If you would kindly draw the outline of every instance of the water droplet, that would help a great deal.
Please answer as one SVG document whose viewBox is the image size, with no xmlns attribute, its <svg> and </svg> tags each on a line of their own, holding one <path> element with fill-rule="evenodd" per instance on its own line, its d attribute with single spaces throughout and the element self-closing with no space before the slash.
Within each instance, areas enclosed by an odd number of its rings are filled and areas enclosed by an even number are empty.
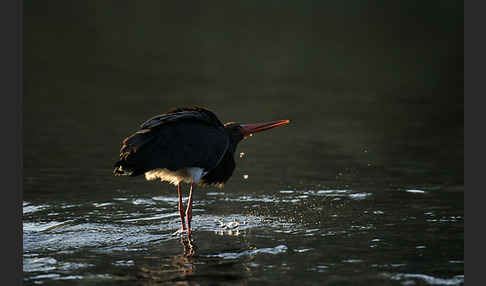
<svg viewBox="0 0 486 286">
<path fill-rule="evenodd" d="M 226 226 L 229 228 L 233 229 L 238 227 L 239 225 L 239 223 L 235 221 L 228 223 Z"/>
</svg>

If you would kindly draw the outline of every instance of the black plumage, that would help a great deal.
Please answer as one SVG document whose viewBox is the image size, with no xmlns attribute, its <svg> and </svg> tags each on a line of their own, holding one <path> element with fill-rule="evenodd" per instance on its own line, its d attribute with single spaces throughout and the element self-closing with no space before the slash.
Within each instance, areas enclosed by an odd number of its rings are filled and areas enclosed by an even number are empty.
<svg viewBox="0 0 486 286">
<path fill-rule="evenodd" d="M 120 160 L 115 163 L 114 175 L 122 175 L 137 176 L 154 169 L 166 169 L 174 171 L 190 167 L 198 167 L 207 172 L 205 176 L 201 178 L 200 184 L 205 185 L 215 184 L 221 186 L 230 178 L 235 168 L 234 155 L 237 144 L 243 137 L 235 124 L 229 123 L 225 127 L 211 111 L 200 107 L 179 108 L 162 115 L 156 116 L 141 124 L 140 129 L 124 140 L 120 152 Z"/>
</svg>

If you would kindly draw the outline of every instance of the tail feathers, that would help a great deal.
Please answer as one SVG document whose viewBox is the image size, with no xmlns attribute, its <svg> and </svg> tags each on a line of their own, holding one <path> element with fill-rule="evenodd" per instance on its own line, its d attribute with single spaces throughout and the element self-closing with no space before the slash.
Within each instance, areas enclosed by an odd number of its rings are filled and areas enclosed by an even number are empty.
<svg viewBox="0 0 486 286">
<path fill-rule="evenodd" d="M 126 166 L 122 160 L 120 160 L 114 164 L 115 170 L 114 168 L 113 174 L 116 176 L 131 176 L 133 175 L 133 171 L 126 167 Z"/>
</svg>

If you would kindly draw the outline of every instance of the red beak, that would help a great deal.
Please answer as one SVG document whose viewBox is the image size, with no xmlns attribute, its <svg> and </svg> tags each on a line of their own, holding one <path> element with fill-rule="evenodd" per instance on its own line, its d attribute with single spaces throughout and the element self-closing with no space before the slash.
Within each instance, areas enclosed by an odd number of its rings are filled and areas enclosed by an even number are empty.
<svg viewBox="0 0 486 286">
<path fill-rule="evenodd" d="M 241 131 L 244 136 L 246 137 L 251 135 L 251 134 L 267 130 L 281 126 L 286 125 L 290 123 L 290 120 L 277 120 L 279 121 L 274 121 L 270 122 L 255 124 L 242 124 L 240 125 L 242 129 Z"/>
</svg>

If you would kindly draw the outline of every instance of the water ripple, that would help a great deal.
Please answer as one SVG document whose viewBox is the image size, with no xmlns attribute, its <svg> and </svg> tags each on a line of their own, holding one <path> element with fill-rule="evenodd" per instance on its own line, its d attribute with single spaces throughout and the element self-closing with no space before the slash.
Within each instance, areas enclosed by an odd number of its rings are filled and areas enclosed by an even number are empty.
<svg viewBox="0 0 486 286">
<path fill-rule="evenodd" d="M 252 250 L 247 250 L 240 252 L 230 252 L 214 254 L 202 255 L 200 256 L 205 257 L 218 258 L 227 259 L 237 259 L 243 256 L 254 256 L 258 254 L 270 254 L 274 255 L 283 253 L 287 252 L 288 248 L 286 245 L 278 245 L 278 246 L 271 248 L 263 248 Z"/>
<path fill-rule="evenodd" d="M 49 205 L 32 205 L 28 202 L 24 202 L 23 205 L 23 214 L 31 214 L 45 209 L 49 208 Z"/>
<path fill-rule="evenodd" d="M 458 275 L 448 279 L 446 278 L 439 278 L 428 275 L 422 274 L 399 273 L 395 274 L 384 273 L 383 275 L 393 280 L 400 280 L 417 279 L 422 280 L 428 284 L 433 285 L 459 285 L 464 283 L 464 275 Z"/>
</svg>

